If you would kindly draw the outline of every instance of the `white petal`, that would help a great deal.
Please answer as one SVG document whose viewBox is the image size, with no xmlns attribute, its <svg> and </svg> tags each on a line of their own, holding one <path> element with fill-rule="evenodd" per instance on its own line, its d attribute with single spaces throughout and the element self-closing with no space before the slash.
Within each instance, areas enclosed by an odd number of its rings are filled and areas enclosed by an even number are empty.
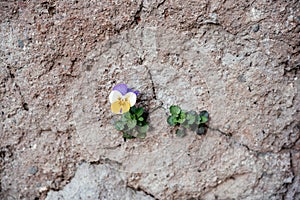
<svg viewBox="0 0 300 200">
<path fill-rule="evenodd" d="M 134 104 L 135 106 L 136 100 L 136 94 L 132 92 L 128 92 L 125 96 L 126 100 L 128 98 L 131 108 Z"/>
<path fill-rule="evenodd" d="M 114 103 L 116 101 L 120 98 L 122 98 L 122 94 L 118 91 L 114 90 L 110 93 L 109 98 L 110 103 Z"/>
</svg>

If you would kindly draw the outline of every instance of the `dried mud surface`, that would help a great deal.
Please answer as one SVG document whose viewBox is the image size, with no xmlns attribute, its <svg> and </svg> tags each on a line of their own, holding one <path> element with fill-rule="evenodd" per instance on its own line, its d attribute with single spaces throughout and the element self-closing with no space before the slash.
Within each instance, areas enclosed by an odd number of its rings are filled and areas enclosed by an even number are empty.
<svg viewBox="0 0 300 200">
<path fill-rule="evenodd" d="M 158 1 L 134 0 L 112 1 L 38 0 L 34 1 L 0 1 L 0 195 L 0 199 L 214 199 L 247 199 L 251 200 L 300 199 L 300 113 L 299 79 L 300 15 L 300 1 L 239 1 L 227 0 L 197 1 L 164 0 Z M 160 105 L 161 107 L 150 114 L 151 129 L 144 140 L 133 140 L 124 142 L 120 134 L 113 129 L 112 121 L 118 118 L 111 113 L 107 96 L 116 83 L 125 83 L 141 92 L 138 102 L 151 110 Z M 188 110 L 208 110 L 211 117 L 209 124 L 211 128 L 203 137 L 190 132 L 183 138 L 177 138 L 166 123 L 167 108 L 175 103 Z"/>
</svg>

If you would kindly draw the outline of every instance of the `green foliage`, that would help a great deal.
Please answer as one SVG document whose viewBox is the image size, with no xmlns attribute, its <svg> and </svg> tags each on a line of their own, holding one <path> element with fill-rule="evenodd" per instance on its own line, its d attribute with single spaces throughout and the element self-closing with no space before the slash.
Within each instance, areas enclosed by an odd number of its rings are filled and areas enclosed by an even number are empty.
<svg viewBox="0 0 300 200">
<path fill-rule="evenodd" d="M 167 121 L 169 125 L 174 126 L 175 126 L 184 122 L 186 118 L 186 113 L 184 111 L 183 112 L 179 106 L 173 106 L 175 105 L 171 106 L 169 110 L 170 110 L 171 116 L 168 117 Z"/>
<path fill-rule="evenodd" d="M 117 130 L 122 132 L 124 140 L 129 139 L 140 138 L 144 138 L 146 137 L 146 133 L 149 129 L 149 126 L 147 121 L 148 113 L 145 112 L 143 108 L 137 108 L 134 106 L 130 108 L 129 112 L 124 113 L 121 117 L 121 119 L 115 122 L 114 125 L 116 129 Z"/>
<path fill-rule="evenodd" d="M 180 126 L 183 128 L 181 129 L 177 129 L 176 131 L 176 135 L 180 137 L 186 136 L 185 135 L 186 128 L 187 129 L 194 131 L 199 135 L 205 134 L 207 130 L 207 126 L 206 123 L 207 123 L 209 119 L 209 115 L 207 111 L 201 111 L 198 115 L 196 111 L 191 111 L 187 112 L 182 110 L 179 106 L 173 105 L 169 108 L 171 114 L 167 119 L 167 123 L 172 126 Z"/>
<path fill-rule="evenodd" d="M 175 116 L 179 115 L 181 111 L 180 107 L 178 106 L 173 105 L 171 106 L 170 107 L 170 113 Z"/>
<path fill-rule="evenodd" d="M 174 116 L 169 116 L 167 119 L 167 123 L 172 126 L 175 126 L 177 123 L 176 117 Z"/>
<path fill-rule="evenodd" d="M 182 129 L 177 129 L 176 131 L 176 135 L 179 137 L 184 137 L 185 135 L 185 131 Z"/>
<path fill-rule="evenodd" d="M 191 111 L 187 113 L 186 118 L 188 125 L 191 125 L 195 123 L 197 118 L 198 117 L 196 112 L 195 111 Z"/>
<path fill-rule="evenodd" d="M 136 138 L 136 137 L 125 132 L 123 132 L 123 136 L 124 140 L 128 139 L 132 139 Z"/>
<path fill-rule="evenodd" d="M 125 126 L 126 123 L 122 121 L 117 121 L 115 124 L 115 128 L 119 131 L 120 131 L 124 130 Z"/>
<path fill-rule="evenodd" d="M 206 133 L 207 129 L 205 126 L 199 126 L 199 127 L 196 131 L 196 132 L 198 135 L 202 135 Z"/>
<path fill-rule="evenodd" d="M 207 111 L 201 111 L 199 115 L 200 119 L 201 117 L 201 122 L 199 123 L 203 123 L 202 124 L 207 122 L 209 118 L 209 115 Z"/>
</svg>

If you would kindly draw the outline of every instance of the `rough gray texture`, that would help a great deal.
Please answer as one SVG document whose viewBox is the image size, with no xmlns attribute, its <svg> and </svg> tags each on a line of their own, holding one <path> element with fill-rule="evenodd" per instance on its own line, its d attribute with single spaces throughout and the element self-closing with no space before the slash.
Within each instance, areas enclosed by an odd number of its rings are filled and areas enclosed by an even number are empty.
<svg viewBox="0 0 300 200">
<path fill-rule="evenodd" d="M 152 199 L 152 197 L 142 192 L 136 191 L 127 186 L 125 182 L 124 183 L 125 176 L 117 171 L 112 170 L 109 166 L 103 165 L 90 165 L 85 163 L 78 167 L 76 174 L 70 183 L 62 190 L 57 192 L 51 191 L 48 194 L 46 200 L 59 199 L 95 199 L 112 200 L 127 199 L 148 200 Z"/>
<path fill-rule="evenodd" d="M 299 48 L 299 17 L 300 5 L 298 1 L 192 1 L 63 1 L 0 1 L 0 53 L 1 57 L 0 68 L 0 141 L 0 199 L 46 199 L 71 198 L 110 199 L 131 198 L 171 199 L 300 199 L 300 143 Z M 120 134 L 113 127 L 111 122 L 119 117 L 112 115 L 107 96 L 116 83 L 125 83 L 142 92 L 137 103 L 151 110 L 160 105 L 162 106 L 150 114 L 151 129 L 144 140 L 123 141 Z M 190 132 L 183 138 L 177 138 L 166 123 L 167 109 L 171 104 L 177 104 L 186 109 L 200 110 L 205 109 L 209 111 L 211 118 L 209 125 L 211 129 L 202 137 Z"/>
</svg>

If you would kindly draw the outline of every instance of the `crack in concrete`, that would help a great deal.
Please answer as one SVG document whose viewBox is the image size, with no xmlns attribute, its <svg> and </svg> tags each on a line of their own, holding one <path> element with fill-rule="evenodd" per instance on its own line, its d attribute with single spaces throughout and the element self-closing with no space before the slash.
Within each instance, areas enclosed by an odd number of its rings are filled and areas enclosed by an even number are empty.
<svg viewBox="0 0 300 200">
<path fill-rule="evenodd" d="M 281 192 L 283 196 L 287 199 L 290 197 L 288 197 L 289 187 L 290 189 L 293 185 L 296 179 L 295 173 L 293 165 L 293 160 L 292 151 L 294 151 L 298 152 L 298 150 L 293 149 L 293 148 L 299 140 L 300 138 L 300 136 L 297 138 L 289 148 L 282 148 L 280 151 L 276 152 L 271 151 L 263 152 L 256 150 L 252 149 L 248 146 L 245 144 L 239 142 L 232 138 L 232 134 L 230 133 L 226 133 L 217 128 L 213 128 L 209 127 L 210 130 L 219 132 L 220 133 L 228 138 L 234 143 L 241 146 L 245 147 L 249 152 L 254 153 L 254 154 L 257 158 L 263 156 L 264 156 L 267 154 L 277 154 L 284 153 L 286 150 L 289 154 L 289 158 L 290 166 L 289 170 L 292 174 L 293 177 L 291 183 L 283 183 L 281 187 L 279 187 L 277 192 L 282 191 L 283 187 L 285 191 L 286 192 Z M 257 186 L 258 187 L 259 184 L 262 179 L 266 174 L 267 173 L 262 173 L 257 179 L 256 177 L 256 181 L 252 188 L 253 192 Z M 217 187 L 221 184 L 219 184 L 212 188 L 212 189 Z M 225 182 L 225 181 L 226 180 L 222 181 Z"/>
<path fill-rule="evenodd" d="M 154 10 L 158 10 L 161 6 L 165 4 L 166 0 L 162 0 L 164 1 L 159 2 L 156 7 L 154 7 L 149 11 L 149 15 L 152 15 Z"/>
<path fill-rule="evenodd" d="M 283 148 L 279 151 L 278 152 L 272 151 L 259 151 L 251 148 L 247 145 L 243 143 L 239 142 L 232 137 L 232 133 L 226 133 L 217 128 L 208 127 L 209 130 L 216 131 L 220 133 L 230 139 L 234 143 L 240 146 L 242 146 L 246 148 L 247 150 L 248 151 L 255 154 L 257 156 L 265 156 L 267 154 L 277 154 L 281 153 L 288 152 L 291 150 L 294 150 L 293 147 L 300 139 L 300 137 L 295 141 L 293 146 L 289 148 Z"/>
<path fill-rule="evenodd" d="M 231 180 L 235 181 L 234 180 L 237 178 L 241 176 L 247 175 L 251 173 L 252 172 L 246 172 L 242 173 L 239 173 L 231 175 L 226 177 L 222 180 L 216 180 L 217 184 L 213 186 L 211 186 L 205 189 L 207 190 L 200 196 L 203 196 L 208 193 L 209 193 L 214 189 L 215 189 L 221 185 L 224 184 L 229 181 Z"/>
<path fill-rule="evenodd" d="M 146 68 L 149 75 L 150 81 L 151 81 L 152 91 L 152 95 L 153 99 L 157 100 L 156 90 L 155 87 L 154 82 L 152 76 L 152 74 L 150 70 L 146 65 L 145 68 Z"/>
<path fill-rule="evenodd" d="M 140 20 L 141 13 L 143 8 L 144 2 L 144 0 L 142 0 L 137 10 L 136 11 L 136 12 L 133 17 L 134 17 L 134 18 L 130 25 L 132 26 L 133 25 L 138 25 L 138 24 Z"/>
<path fill-rule="evenodd" d="M 165 0 L 164 0 L 159 3 L 158 4 L 156 8 L 157 9 L 161 6 L 167 1 Z"/>
<path fill-rule="evenodd" d="M 226 133 L 217 128 L 213 128 L 208 126 L 208 129 L 214 131 L 216 131 L 227 137 L 232 137 L 232 134 L 230 133 Z"/>
<path fill-rule="evenodd" d="M 94 165 L 100 165 L 107 164 L 111 166 L 115 165 L 120 166 L 122 166 L 122 163 L 118 162 L 119 161 L 112 160 L 108 158 L 101 158 L 99 159 L 94 161 L 90 161 L 89 164 Z"/>
<path fill-rule="evenodd" d="M 16 88 L 16 92 L 19 94 L 21 102 L 19 106 L 15 108 L 8 113 L 7 114 L 7 118 L 10 118 L 18 113 L 19 110 L 23 110 L 27 111 L 29 110 L 28 105 L 25 101 L 24 99 L 24 95 L 21 93 L 21 89 L 18 84 L 14 81 L 13 84 L 14 82 L 14 87 Z"/>
<path fill-rule="evenodd" d="M 154 195 L 143 188 L 138 186 L 137 188 L 136 188 L 132 186 L 127 183 L 126 186 L 128 188 L 134 191 L 141 192 L 145 193 L 144 194 L 149 196 L 155 200 L 160 200 L 156 197 L 154 196 L 156 195 Z"/>
<path fill-rule="evenodd" d="M 286 188 L 286 190 L 284 194 L 285 199 L 288 199 L 288 195 L 289 189 L 294 183 L 296 178 L 295 175 L 293 164 L 293 158 L 291 150 L 289 153 L 290 158 L 289 163 L 290 161 L 290 167 L 291 165 L 290 172 L 291 172 L 293 177 L 291 181 L 291 183 L 285 183 L 281 186 L 284 187 Z"/>
</svg>

